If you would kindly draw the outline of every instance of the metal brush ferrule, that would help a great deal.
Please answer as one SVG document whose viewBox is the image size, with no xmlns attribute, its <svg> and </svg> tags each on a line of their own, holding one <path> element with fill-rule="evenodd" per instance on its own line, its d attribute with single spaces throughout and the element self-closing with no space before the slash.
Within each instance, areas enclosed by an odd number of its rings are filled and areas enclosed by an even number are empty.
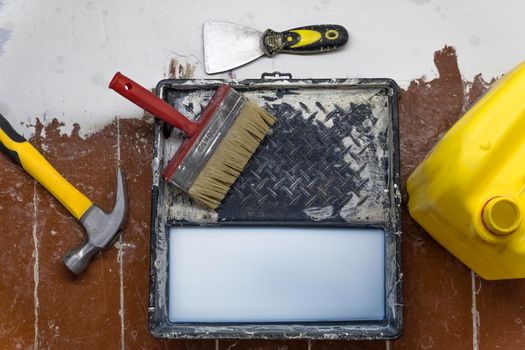
<svg viewBox="0 0 525 350">
<path fill-rule="evenodd" d="M 217 108 L 214 114 L 203 128 L 190 148 L 188 152 L 175 171 L 172 177 L 171 182 L 184 191 L 189 191 L 198 176 L 204 167 L 215 152 L 221 141 L 228 132 L 248 99 L 230 87 L 224 99 Z"/>
</svg>

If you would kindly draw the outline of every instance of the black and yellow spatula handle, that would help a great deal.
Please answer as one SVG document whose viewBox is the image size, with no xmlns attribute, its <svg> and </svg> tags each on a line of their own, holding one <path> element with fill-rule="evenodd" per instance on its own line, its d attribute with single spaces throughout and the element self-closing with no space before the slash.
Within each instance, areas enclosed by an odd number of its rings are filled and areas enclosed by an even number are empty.
<svg viewBox="0 0 525 350">
<path fill-rule="evenodd" d="M 75 218 L 80 219 L 93 203 L 65 179 L 26 139 L 15 131 L 6 119 L 0 113 L 0 150 L 6 154 L 14 161 L 20 165 L 34 178 L 59 200 L 71 213 Z"/>
<path fill-rule="evenodd" d="M 272 56 L 280 52 L 304 54 L 319 53 L 335 50 L 345 45 L 348 41 L 349 36 L 347 30 L 343 27 L 339 25 L 313 25 L 296 28 L 282 32 L 276 32 L 270 29 L 264 32 L 262 41 L 264 50 L 268 56 Z"/>
</svg>

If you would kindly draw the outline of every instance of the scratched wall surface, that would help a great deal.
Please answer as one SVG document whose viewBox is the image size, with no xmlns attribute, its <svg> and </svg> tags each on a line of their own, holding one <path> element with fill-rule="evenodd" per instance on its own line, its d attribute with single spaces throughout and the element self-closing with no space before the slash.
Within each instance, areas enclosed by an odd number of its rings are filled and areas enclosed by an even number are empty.
<svg viewBox="0 0 525 350">
<path fill-rule="evenodd" d="M 344 341 L 164 341 L 151 338 L 147 329 L 151 163 L 153 126 L 149 117 L 141 119 L 116 118 L 97 133 L 81 138 L 77 125 L 69 135 L 60 134 L 60 122 L 55 120 L 44 127 L 39 121 L 30 127 L 35 131 L 31 141 L 62 173 L 104 209 L 111 208 L 115 193 L 115 169 L 118 164 L 126 171 L 130 201 L 129 220 L 121 238 L 109 251 L 95 259 L 86 274 L 74 279 L 61 264 L 61 256 L 68 249 L 81 241 L 82 231 L 78 224 L 57 201 L 4 156 L 0 154 L 0 221 L 2 232 L 0 238 L 0 349 L 175 349 L 315 349 L 522 349 L 525 345 L 525 309 L 523 305 L 525 280 L 489 282 L 480 279 L 441 247 L 410 218 L 405 206 L 403 220 L 404 334 L 399 340 L 366 342 Z M 478 75 L 471 81 L 462 81 L 455 50 L 451 47 L 445 47 L 433 55 L 439 77 L 429 81 L 415 79 L 402 93 L 400 108 L 402 183 L 440 137 L 489 86 L 488 79 Z M 171 75 L 191 74 L 191 70 L 174 62 Z M 403 201 L 407 200 L 403 184 Z"/>
</svg>

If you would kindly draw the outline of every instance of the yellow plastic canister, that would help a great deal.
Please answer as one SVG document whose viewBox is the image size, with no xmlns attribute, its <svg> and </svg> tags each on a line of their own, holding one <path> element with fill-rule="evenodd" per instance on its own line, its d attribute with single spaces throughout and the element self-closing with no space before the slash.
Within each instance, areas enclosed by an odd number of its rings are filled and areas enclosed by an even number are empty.
<svg viewBox="0 0 525 350">
<path fill-rule="evenodd" d="M 411 215 L 429 234 L 454 255 L 482 277 L 489 280 L 519 278 L 525 278 L 525 220 L 521 220 L 525 213 L 525 61 L 502 78 L 452 127 L 408 178 L 407 185 L 409 200 L 408 206 Z"/>
</svg>

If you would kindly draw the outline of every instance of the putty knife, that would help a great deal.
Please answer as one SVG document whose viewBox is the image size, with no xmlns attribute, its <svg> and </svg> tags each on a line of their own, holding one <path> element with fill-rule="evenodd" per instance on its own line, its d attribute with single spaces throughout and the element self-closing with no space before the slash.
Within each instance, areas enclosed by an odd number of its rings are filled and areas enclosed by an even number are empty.
<svg viewBox="0 0 525 350">
<path fill-rule="evenodd" d="M 346 44 L 348 40 L 348 32 L 344 27 L 337 25 L 315 25 L 296 28 L 281 32 L 276 32 L 270 29 L 262 32 L 246 26 L 228 23 L 210 21 L 205 23 L 203 27 L 204 53 L 206 73 L 213 74 L 230 70 L 250 62 L 264 55 L 271 57 L 280 52 L 302 54 L 320 53 L 335 50 Z"/>
</svg>

